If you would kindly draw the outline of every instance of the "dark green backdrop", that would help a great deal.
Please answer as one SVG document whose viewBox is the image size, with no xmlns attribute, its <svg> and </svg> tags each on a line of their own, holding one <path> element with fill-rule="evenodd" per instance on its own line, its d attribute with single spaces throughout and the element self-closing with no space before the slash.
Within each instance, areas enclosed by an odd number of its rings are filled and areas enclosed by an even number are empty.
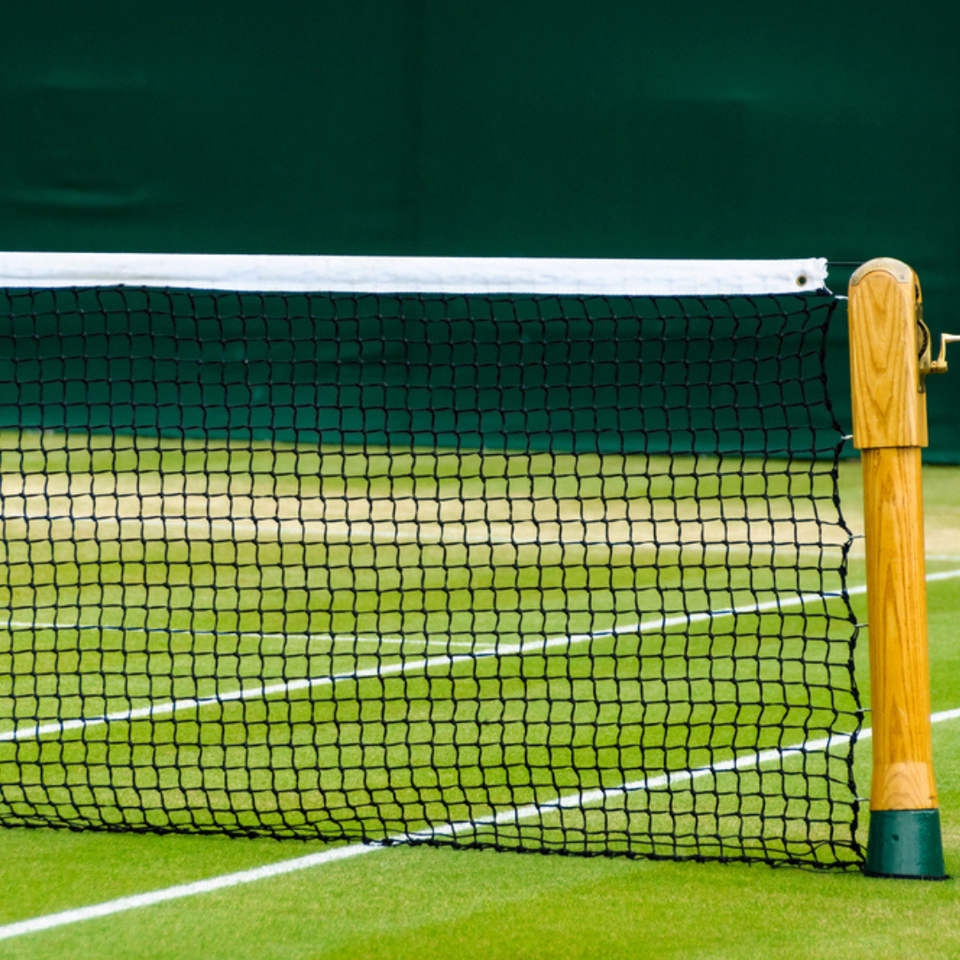
<svg viewBox="0 0 960 960">
<path fill-rule="evenodd" d="M 946 2 L 892 3 L 673 2 L 450 3 L 437 0 L 319 0 L 123 3 L 54 1 L 5 6 L 0 64 L 0 247 L 11 249 L 686 257 L 771 257 L 821 255 L 843 262 L 890 254 L 910 262 L 921 274 L 931 328 L 960 332 L 960 8 Z M 930 384 L 932 459 L 960 461 L 960 356 L 953 375 Z M 835 397 L 844 398 L 847 366 L 839 327 L 831 370 Z M 834 284 L 842 289 L 848 271 L 837 269 Z"/>
</svg>

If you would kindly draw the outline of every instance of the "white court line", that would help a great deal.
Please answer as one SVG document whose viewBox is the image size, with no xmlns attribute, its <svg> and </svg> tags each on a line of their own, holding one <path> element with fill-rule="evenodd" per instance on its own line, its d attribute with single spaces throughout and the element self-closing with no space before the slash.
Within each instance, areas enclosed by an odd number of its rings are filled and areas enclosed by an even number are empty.
<svg viewBox="0 0 960 960">
<path fill-rule="evenodd" d="M 429 657 L 315 678 L 307 678 L 246 688 L 203 698 L 187 698 L 85 718 L 36 724 L 0 733 L 0 742 L 17 741 L 74 730 L 104 725 L 114 722 L 126 722 L 161 717 L 214 705 L 333 685 L 338 682 L 393 675 L 477 660 L 482 658 L 507 656 L 536 652 L 623 634 L 650 632 L 734 615 L 767 612 L 810 602 L 839 598 L 841 594 L 805 594 L 734 608 L 661 618 L 602 631 L 504 645 L 494 649 L 458 655 Z M 960 577 L 960 569 L 927 575 L 928 582 Z M 866 593 L 866 586 L 847 588 L 848 597 Z"/>
<path fill-rule="evenodd" d="M 0 927 L 0 941 L 58 927 L 138 909 L 161 903 L 260 881 L 381 850 L 384 845 L 366 843 L 349 845 L 259 867 L 92 905 L 16 922 Z M 391 838 L 393 843 L 439 836 L 449 836 L 473 830 L 478 826 L 530 819 L 545 812 L 607 799 L 630 792 L 697 779 L 719 772 L 754 766 L 803 753 L 825 750 L 848 741 L 852 735 L 841 734 L 780 749 L 765 750 L 694 770 L 677 771 L 611 788 L 561 796 L 542 804 L 530 804 L 473 821 L 454 823 Z M 960 718 L 960 708 L 931 714 L 931 723 L 937 723 Z M 944 579 L 960 576 L 960 570 L 954 570 L 927 579 Z M 859 732 L 858 741 L 872 737 L 870 728 Z M 852 588 L 848 593 L 863 593 L 865 588 Z"/>
<path fill-rule="evenodd" d="M 255 686 L 202 698 L 188 698 L 118 711 L 92 717 L 36 724 L 0 733 L 0 742 L 18 741 L 46 735 L 108 724 L 112 722 L 126 722 L 170 715 L 208 706 L 334 685 L 339 682 L 428 670 L 433 667 L 475 662 L 479 659 L 538 653 L 579 643 L 625 634 L 650 632 L 712 620 L 722 617 L 764 612 L 838 598 L 840 594 L 811 593 L 733 608 L 664 617 L 595 632 L 524 641 L 469 653 L 428 657 L 325 676 Z M 863 592 L 866 588 L 851 588 L 846 592 L 850 595 Z"/>
<path fill-rule="evenodd" d="M 60 623 L 51 623 L 11 620 L 0 624 L 0 630 L 48 630 L 59 631 L 75 630 L 86 631 L 93 630 L 148 634 L 158 633 L 170 636 L 187 635 L 194 637 L 228 638 L 239 640 L 299 640 L 311 643 L 319 641 L 340 642 L 351 644 L 365 643 L 409 645 L 413 642 L 407 638 L 338 634 L 264 633 L 241 631 L 194 630 L 185 628 L 136 627 L 119 625 Z M 436 641 L 437 645 L 474 649 L 474 644 L 468 641 Z M 427 647 L 435 641 L 424 640 Z"/>
<path fill-rule="evenodd" d="M 329 849 L 321 852 L 215 877 L 16 922 L 0 927 L 0 941 L 59 927 L 139 909 L 161 903 L 256 882 L 383 850 L 386 844 L 359 843 Z M 772 749 L 745 755 L 702 768 L 673 772 L 616 787 L 564 795 L 543 803 L 514 808 L 476 820 L 442 825 L 428 830 L 396 835 L 390 838 L 390 845 L 472 831 L 478 827 L 530 819 L 563 808 L 576 807 L 642 790 L 692 781 L 717 773 L 756 766 L 806 753 L 826 751 L 850 740 L 852 735 L 841 734 L 779 749 Z M 931 723 L 937 723 L 960 718 L 960 708 L 931 714 Z M 859 732 L 858 741 L 872 737 L 870 728 Z"/>
<path fill-rule="evenodd" d="M 953 570 L 949 571 L 943 571 L 938 573 L 928 574 L 926 576 L 926 581 L 939 581 L 957 578 L 960 577 L 960 570 Z"/>
</svg>

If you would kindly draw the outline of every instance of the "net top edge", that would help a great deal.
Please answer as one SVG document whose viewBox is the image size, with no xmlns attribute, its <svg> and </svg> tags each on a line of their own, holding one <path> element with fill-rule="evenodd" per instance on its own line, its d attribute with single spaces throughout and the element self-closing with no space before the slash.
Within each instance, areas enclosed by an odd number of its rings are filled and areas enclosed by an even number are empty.
<svg viewBox="0 0 960 960">
<path fill-rule="evenodd" d="M 498 257 L 438 257 L 191 254 L 0 252 L 0 288 L 43 288 L 129 286 L 273 293 L 437 294 L 446 295 L 522 294 L 544 296 L 744 296 L 826 292 L 827 262 L 825 258 L 766 260 L 590 259 Z"/>
</svg>

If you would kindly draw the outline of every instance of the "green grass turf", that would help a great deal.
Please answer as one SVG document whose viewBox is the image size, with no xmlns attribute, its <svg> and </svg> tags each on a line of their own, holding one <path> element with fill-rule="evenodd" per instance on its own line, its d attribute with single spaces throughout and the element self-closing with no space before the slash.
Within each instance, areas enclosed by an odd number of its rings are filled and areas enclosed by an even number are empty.
<svg viewBox="0 0 960 960">
<path fill-rule="evenodd" d="M 436 823 L 477 821 L 498 811 L 601 787 L 613 788 L 854 727 L 845 638 L 853 630 L 839 603 L 702 620 L 686 631 L 685 616 L 823 588 L 820 566 L 841 563 L 838 544 L 790 565 L 796 531 L 835 509 L 823 465 L 687 458 L 401 453 L 180 444 L 144 439 L 25 435 L 6 471 L 4 597 L 13 613 L 0 671 L 9 678 L 8 740 L 0 748 L 6 822 L 205 829 L 349 839 L 390 837 Z M 684 855 L 855 858 L 829 826 L 854 816 L 842 758 L 820 753 L 797 769 L 745 770 L 718 775 L 709 789 L 638 789 L 582 811 L 568 807 L 519 826 L 493 825 L 457 833 L 460 839 L 589 851 L 625 850 Z M 252 518 L 296 528 L 297 538 L 242 540 Z M 54 737 L 50 721 L 76 718 L 85 725 Z M 195 698 L 254 692 L 225 704 L 196 705 Z M 403 540 L 403 525 L 415 520 L 419 541 Z M 677 623 L 636 632 L 662 615 Z M 470 644 L 472 656 L 443 653 Z M 394 632 L 404 641 L 375 642 Z"/>
<path fill-rule="evenodd" d="M 846 957 L 865 950 L 883 957 L 960 956 L 960 927 L 955 921 L 960 898 L 955 880 L 934 884 L 868 880 L 856 874 L 824 874 L 788 869 L 528 856 L 408 849 L 382 851 L 290 876 L 41 933 L 0 944 L 0 956 L 23 957 L 230 957 L 585 957 L 608 956 L 721 957 Z M 15 879 L 0 909 L 1 923 L 219 874 L 323 848 L 316 844 L 277 844 L 261 840 L 231 841 L 216 837 L 142 837 L 13 830 L 0 833 L 0 861 Z M 934 710 L 960 706 L 960 660 L 955 620 L 960 607 L 960 579 L 930 584 Z M 960 871 L 960 751 L 952 722 L 934 728 L 948 870 Z M 960 542 L 954 513 L 960 470 L 941 468 L 928 472 L 928 510 L 933 536 L 941 546 Z M 857 762 L 860 784 L 868 783 L 869 746 L 861 746 Z M 929 570 L 956 569 L 958 562 L 935 561 Z M 855 560 L 850 583 L 862 582 L 862 570 Z M 848 488 L 856 465 L 848 465 L 841 481 Z M 847 509 L 856 526 L 855 501 Z M 866 686 L 865 662 L 859 676 Z"/>
</svg>

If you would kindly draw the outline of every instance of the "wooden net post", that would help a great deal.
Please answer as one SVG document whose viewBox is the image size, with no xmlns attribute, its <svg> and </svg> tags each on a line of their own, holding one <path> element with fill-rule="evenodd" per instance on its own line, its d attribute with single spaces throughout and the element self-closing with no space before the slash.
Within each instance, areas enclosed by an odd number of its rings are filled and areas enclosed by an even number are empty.
<svg viewBox="0 0 960 960">
<path fill-rule="evenodd" d="M 923 325 L 919 284 L 914 270 L 899 261 L 883 258 L 864 263 L 852 276 L 849 289 L 849 318 L 854 444 L 861 452 L 864 496 L 871 689 L 873 767 L 866 872 L 872 875 L 937 879 L 945 877 L 938 805 L 932 759 L 921 472 L 921 448 L 927 445 L 925 374 L 929 366 L 929 335 Z"/>
</svg>

